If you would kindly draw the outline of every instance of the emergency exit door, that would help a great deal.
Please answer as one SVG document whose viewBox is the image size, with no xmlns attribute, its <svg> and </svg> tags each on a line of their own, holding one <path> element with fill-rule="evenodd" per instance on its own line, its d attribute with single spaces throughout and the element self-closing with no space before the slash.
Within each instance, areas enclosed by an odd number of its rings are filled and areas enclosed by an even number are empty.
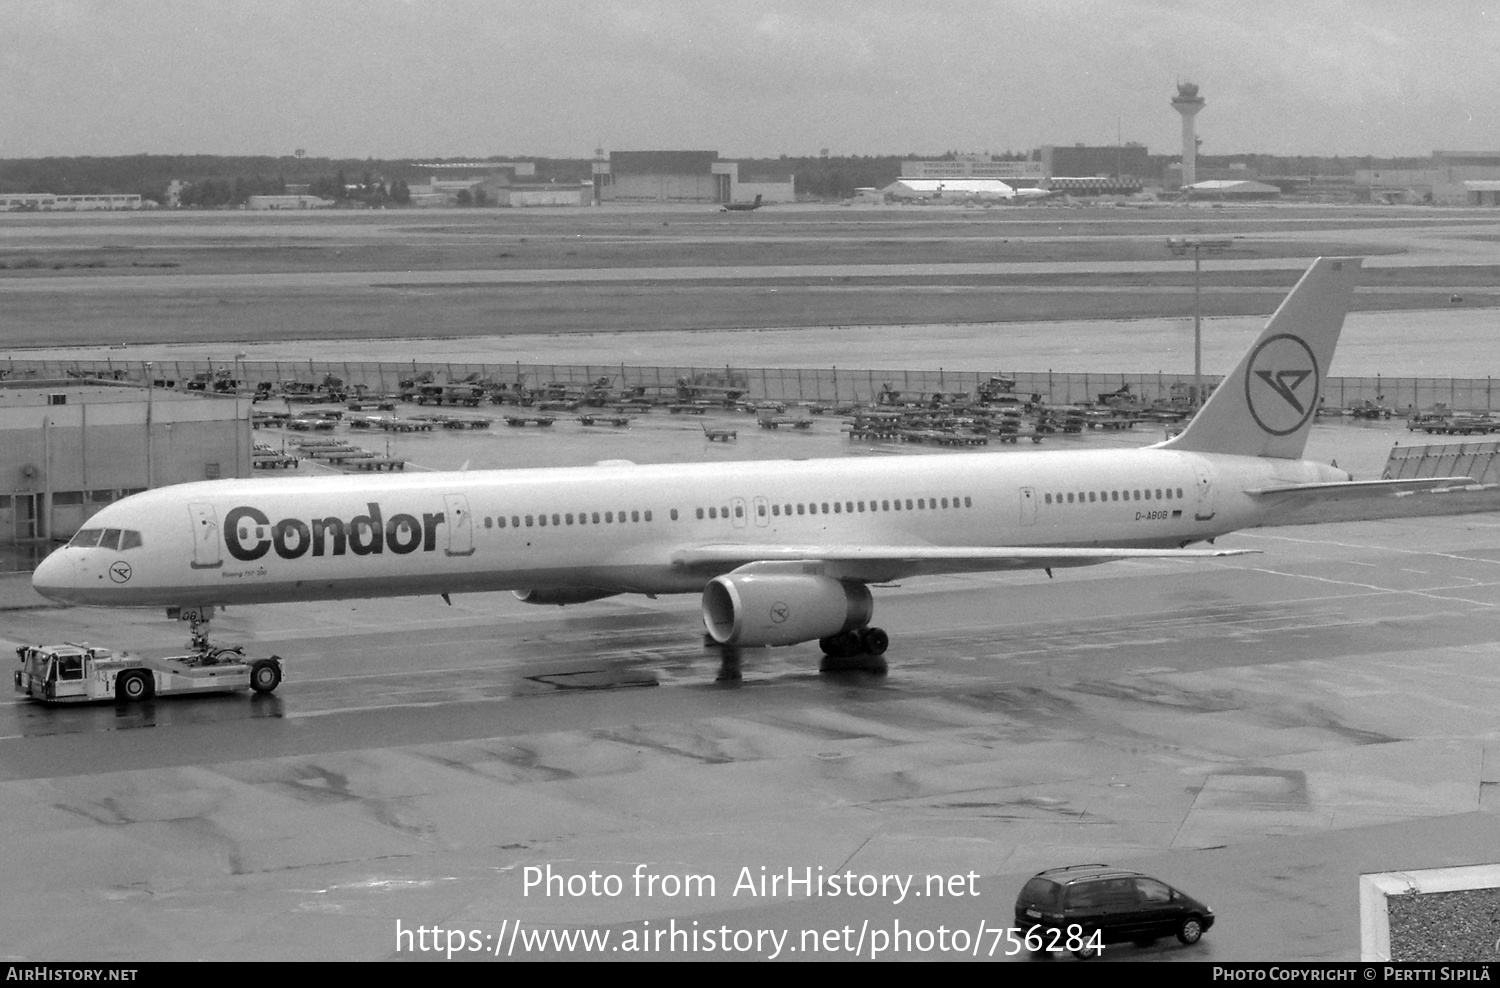
<svg viewBox="0 0 1500 988">
<path fill-rule="evenodd" d="M 1035 488 L 1025 487 L 1018 490 L 1019 501 L 1019 521 L 1021 526 L 1030 526 L 1035 524 L 1037 512 L 1036 493 Z"/>
<path fill-rule="evenodd" d="M 445 519 L 448 538 L 445 554 L 449 556 L 465 556 L 474 554 L 474 528 L 466 496 L 459 494 L 449 494 L 444 496 L 445 508 Z"/>
</svg>

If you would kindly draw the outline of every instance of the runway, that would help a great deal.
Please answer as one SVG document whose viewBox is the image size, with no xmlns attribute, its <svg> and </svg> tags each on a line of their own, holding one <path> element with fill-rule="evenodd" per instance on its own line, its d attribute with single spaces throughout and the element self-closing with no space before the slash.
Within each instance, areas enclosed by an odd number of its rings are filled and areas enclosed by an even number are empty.
<svg viewBox="0 0 1500 988">
<path fill-rule="evenodd" d="M 1475 515 L 1255 530 L 1219 540 L 1264 553 L 1205 563 L 1154 560 L 1059 573 L 945 577 L 876 591 L 878 622 L 892 633 L 889 675 L 818 674 L 816 647 L 747 651 L 735 666 L 701 645 L 695 599 L 617 599 L 562 610 L 527 607 L 504 595 L 260 607 L 225 614 L 215 634 L 288 657 L 288 679 L 276 695 L 53 710 L 7 700 L 0 708 L 0 830 L 9 835 L 7 888 L 0 919 L 11 958 L 42 959 L 385 959 L 425 953 L 397 938 L 398 925 L 475 932 L 487 958 L 516 933 L 558 926 L 612 934 L 610 959 L 648 930 L 790 931 L 778 956 L 848 958 L 855 938 L 808 941 L 805 931 L 864 930 L 867 957 L 881 931 L 964 930 L 966 951 L 892 947 L 894 957 L 1004 954 L 982 930 L 1010 927 L 1012 900 L 1030 872 L 1063 864 L 1100 860 L 1145 870 L 1211 903 L 1219 921 L 1198 946 L 1109 947 L 1104 957 L 1192 960 L 1356 959 L 1358 873 L 1488 861 L 1500 832 L 1492 814 L 1499 771 L 1494 664 L 1500 649 L 1500 522 Z M 41 609 L 8 611 L 5 636 L 16 641 L 93 640 L 138 649 L 177 647 L 185 632 L 152 613 Z M 909 896 L 749 895 L 743 878 L 820 874 L 915 877 Z M 618 877 L 622 891 L 568 894 L 562 876 Z M 698 894 L 665 894 L 670 877 L 699 876 Z M 525 885 L 551 866 L 559 894 Z M 663 882 L 640 895 L 632 879 L 640 869 Z M 675 956 L 712 956 L 685 935 Z M 772 956 L 772 940 L 731 956 Z M 541 954 L 584 955 L 532 943 Z"/>
</svg>

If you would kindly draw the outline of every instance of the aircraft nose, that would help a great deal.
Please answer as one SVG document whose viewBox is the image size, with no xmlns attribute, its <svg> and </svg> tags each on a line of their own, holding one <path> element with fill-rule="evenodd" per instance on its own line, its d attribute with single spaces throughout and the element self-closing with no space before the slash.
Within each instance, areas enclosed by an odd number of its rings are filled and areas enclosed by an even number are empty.
<svg viewBox="0 0 1500 988">
<path fill-rule="evenodd" d="M 70 591 L 76 588 L 77 564 L 63 548 L 53 552 L 45 558 L 33 573 L 32 586 L 41 595 L 50 599 L 62 601 L 68 600 Z"/>
</svg>

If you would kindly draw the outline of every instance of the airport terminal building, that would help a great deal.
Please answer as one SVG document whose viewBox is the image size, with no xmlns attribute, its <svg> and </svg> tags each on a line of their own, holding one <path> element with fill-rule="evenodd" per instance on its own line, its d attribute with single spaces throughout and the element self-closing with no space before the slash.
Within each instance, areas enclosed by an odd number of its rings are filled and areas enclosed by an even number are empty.
<svg viewBox="0 0 1500 988">
<path fill-rule="evenodd" d="M 153 389 L 109 381 L 25 380 L 0 382 L 0 545 L 19 545 L 67 539 L 104 505 L 144 489 L 192 481 L 250 476 L 252 447 L 249 397 Z"/>
</svg>

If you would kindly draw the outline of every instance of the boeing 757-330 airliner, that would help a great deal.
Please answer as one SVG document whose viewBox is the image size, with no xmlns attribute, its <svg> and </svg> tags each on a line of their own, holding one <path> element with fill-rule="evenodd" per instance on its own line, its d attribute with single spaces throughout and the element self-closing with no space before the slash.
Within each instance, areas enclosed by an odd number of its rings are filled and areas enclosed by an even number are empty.
<svg viewBox="0 0 1500 988">
<path fill-rule="evenodd" d="M 609 462 L 590 467 L 198 482 L 147 491 L 109 505 L 38 567 L 32 585 L 48 598 L 73 604 L 181 609 L 201 619 L 217 605 L 506 590 L 533 604 L 574 604 L 619 594 L 700 593 L 707 636 L 723 646 L 780 646 L 815 641 L 832 657 L 880 656 L 889 640 L 874 626 L 871 585 L 939 573 L 1081 566 L 1121 559 L 1234 556 L 1235 550 L 1187 547 L 1241 528 L 1265 523 L 1310 500 L 1436 486 L 1448 479 L 1355 482 L 1339 468 L 1300 459 L 1360 267 L 1359 258 L 1323 258 L 1313 263 L 1237 366 L 1180 435 L 1149 448 L 659 465 Z"/>
</svg>

